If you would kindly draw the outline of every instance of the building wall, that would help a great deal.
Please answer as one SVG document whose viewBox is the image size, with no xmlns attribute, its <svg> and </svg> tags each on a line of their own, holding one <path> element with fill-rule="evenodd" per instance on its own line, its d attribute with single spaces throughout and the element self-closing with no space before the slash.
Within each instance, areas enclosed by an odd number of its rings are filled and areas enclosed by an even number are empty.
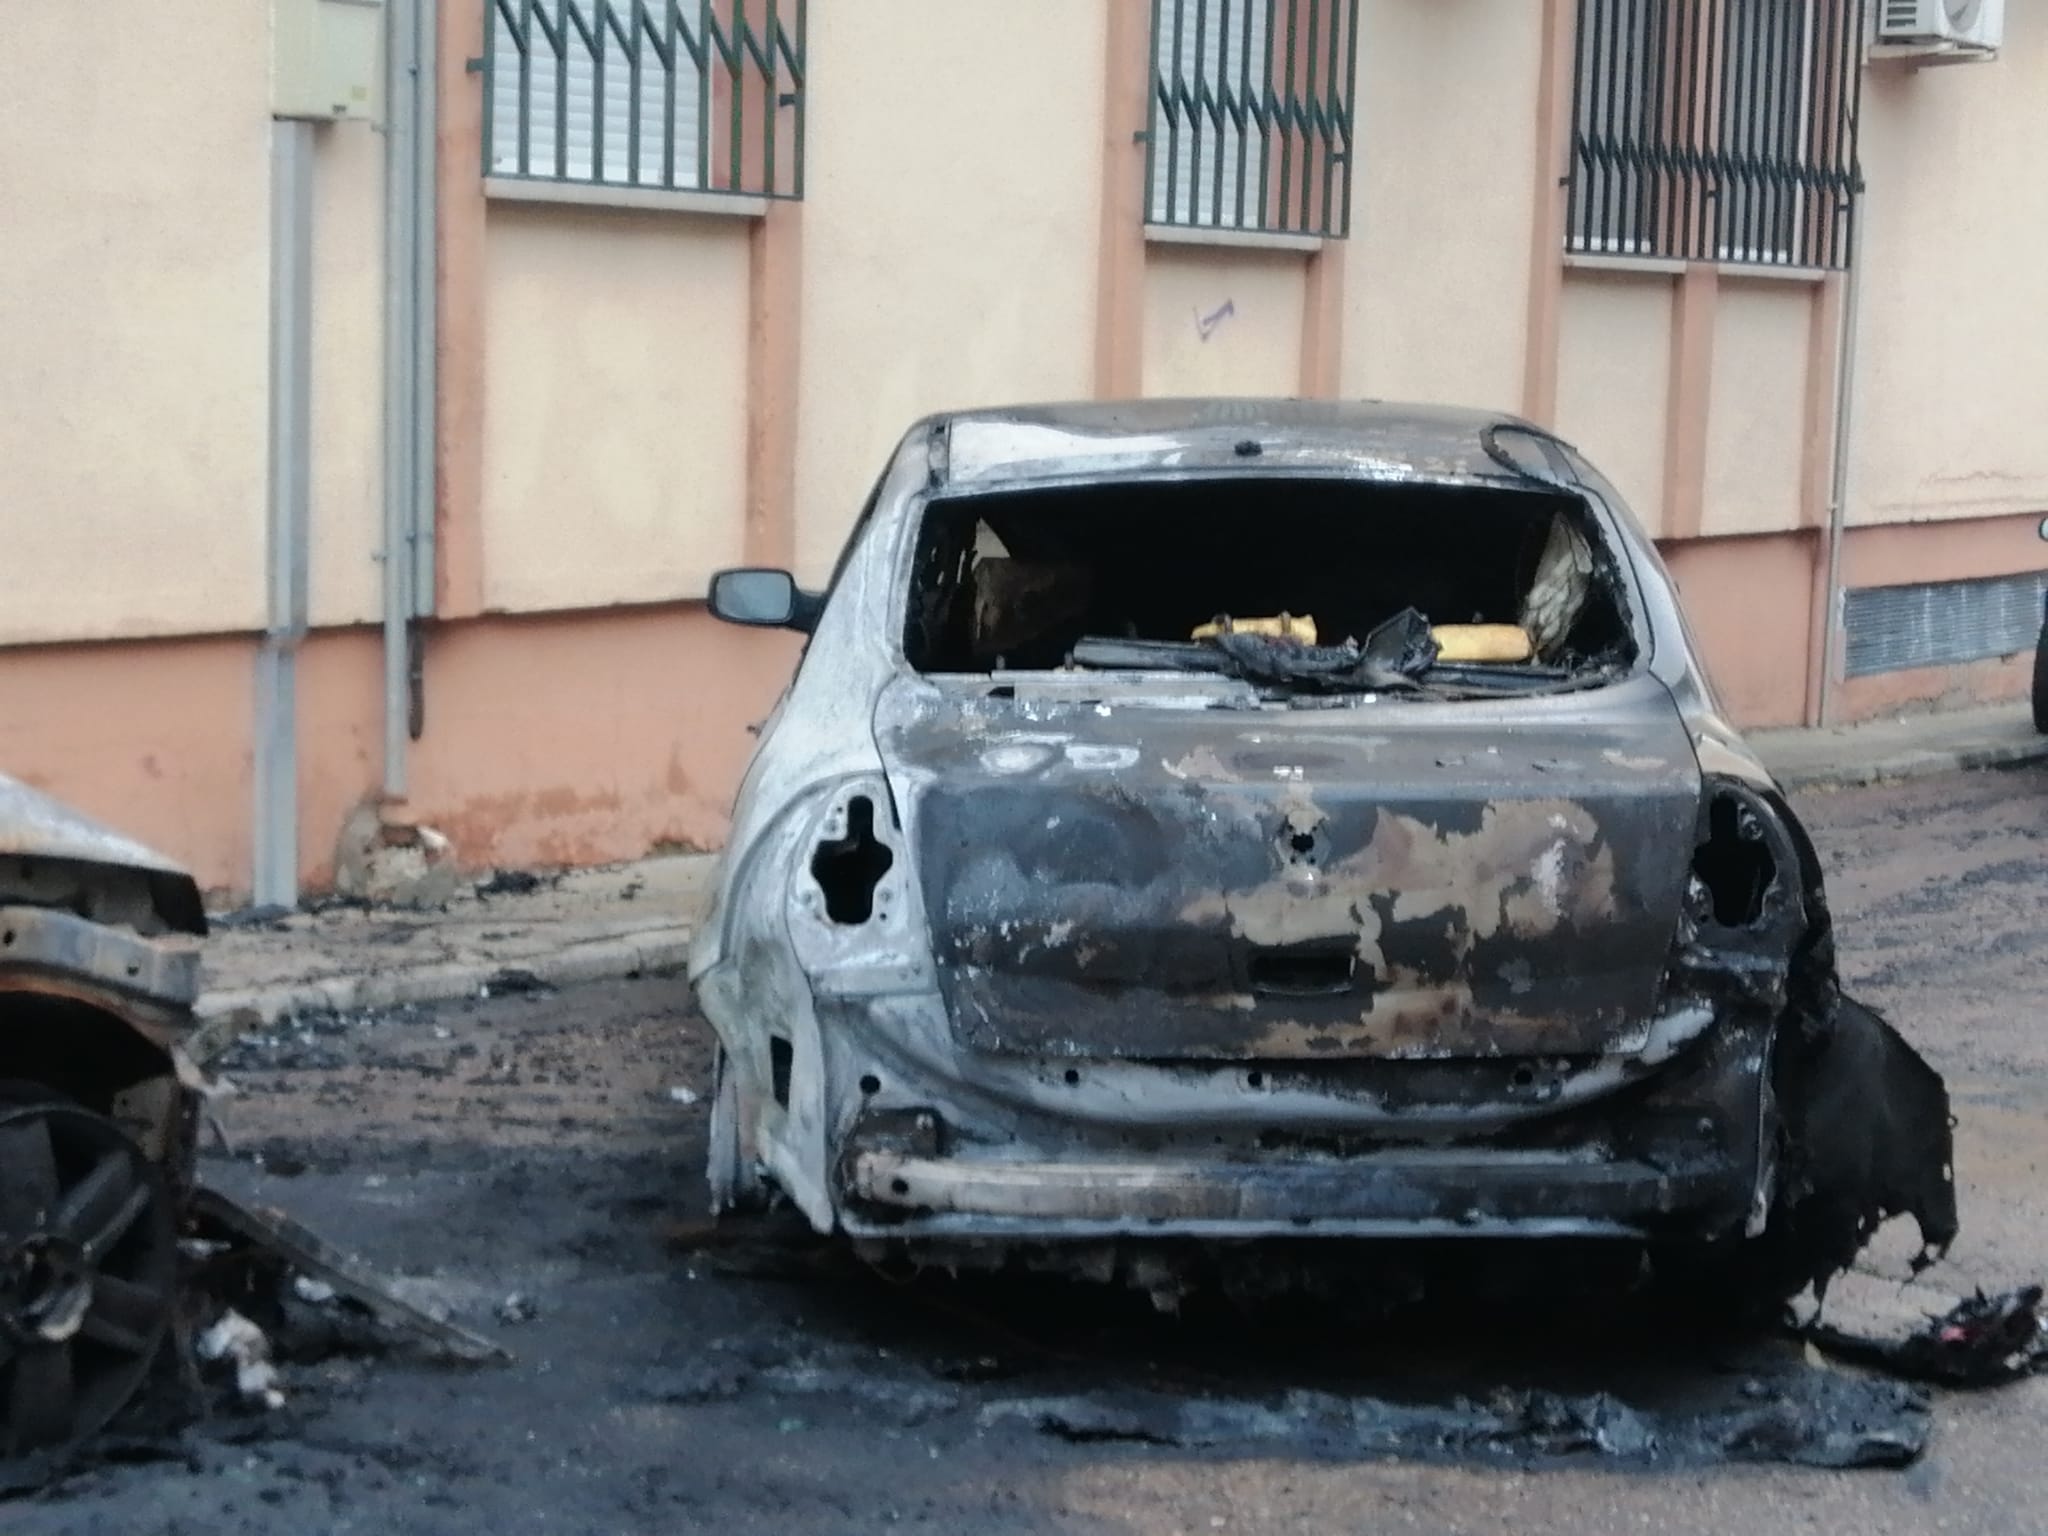
<svg viewBox="0 0 2048 1536">
<path fill-rule="evenodd" d="M 35 646 L 10 651 L 0 658 L 0 771 L 30 783 L 190 864 L 207 888 L 247 891 L 250 877 L 254 642 L 245 636 L 206 636 Z"/>
<path fill-rule="evenodd" d="M 1814 603 L 1812 569 L 1819 547 L 1818 533 L 1713 537 L 1665 543 L 1661 547 L 1702 654 L 1701 659 L 1721 705 L 1738 722 L 1756 725 L 1796 724 L 1804 712 L 1807 679 L 1803 659 Z"/>
<path fill-rule="evenodd" d="M 1518 147 L 1527 145 L 1536 122 L 1542 7 L 1534 3 L 1499 4 L 1496 0 L 1362 0 L 1357 81 L 1360 159 L 1354 174 L 1354 224 L 1349 244 L 1341 378 L 1343 395 L 1516 409 L 1523 370 L 1529 228 L 1537 192 Z"/>
<path fill-rule="evenodd" d="M 1810 721 L 1825 700 L 1832 719 L 2025 693 L 2026 668 L 1998 662 L 1853 679 L 1826 674 L 1822 652 L 1837 350 L 1849 285 L 1838 276 L 1664 263 L 1575 262 L 1539 254 L 1535 289 L 1550 288 L 1557 338 L 1553 398 L 1532 404 L 1606 469 L 1668 551 L 1714 673 L 1737 719 L 1753 725 Z M 2048 570 L 2035 523 L 2048 505 L 2048 446 L 2033 425 L 2048 416 L 2048 374 L 2034 364 L 2048 342 L 2048 266 L 2033 256 L 2048 228 L 2048 184 L 2024 166 L 2025 147 L 2048 130 L 2048 14 L 2012 7 L 2005 49 L 1995 62 L 1928 68 L 1875 60 L 1864 71 L 1860 145 L 1864 174 L 1843 572 L 1848 587 Z M 1537 158 L 1539 198 L 1562 177 L 1566 141 L 1557 122 Z M 1568 29 L 1570 6 L 1552 6 L 1552 27 Z M 1880 532 L 1884 559 L 1863 553 Z"/>
<path fill-rule="evenodd" d="M 407 816 L 445 831 L 471 866 L 556 866 L 625 860 L 655 849 L 715 848 L 756 726 L 789 672 L 795 637 L 745 635 L 710 619 L 700 604 L 634 606 L 584 614 L 494 618 L 453 626 L 436 638 L 426 705 L 429 728 L 412 754 Z M 8 772 L 188 862 L 204 888 L 234 896 L 248 891 L 253 819 L 252 636 L 216 636 L 37 647 L 11 653 L 0 667 L 0 761 Z M 376 789 L 382 766 L 381 636 L 362 627 L 318 631 L 299 652 L 301 877 L 315 890 L 330 883 L 342 821 Z"/>
<path fill-rule="evenodd" d="M 1604 471 L 1653 537 L 1666 532 L 1663 471 L 1669 427 L 1668 381 L 1671 368 L 1672 280 L 1622 271 L 1570 273 L 1563 285 L 1559 336 L 1556 428 Z"/>
<path fill-rule="evenodd" d="M 1146 259 L 1143 363 L 1146 394 L 1165 397 L 1223 395 L 1291 395 L 1299 392 L 1307 264 L 1300 253 L 1160 244 L 1150 247 Z"/>
<path fill-rule="evenodd" d="M 1996 62 L 1915 71 L 1883 63 L 1866 70 L 1862 149 L 1869 183 L 1860 257 L 1862 284 L 1850 515 L 1859 524 L 2048 510 L 2048 374 L 2039 361 L 2048 354 L 2048 179 L 2042 172 L 2039 147 L 2048 142 L 2048 8 L 2008 4 L 2006 44 Z"/>
<path fill-rule="evenodd" d="M 595 608 L 703 595 L 713 570 L 740 560 L 748 399 L 745 392 L 749 274 L 747 227 L 731 219 L 499 202 L 489 208 L 485 242 L 481 534 L 484 605 L 492 612 Z"/>
<path fill-rule="evenodd" d="M 810 9 L 811 96 L 807 154 L 794 535 L 801 575 L 822 578 L 889 453 L 912 421 L 934 411 L 1027 398 L 1082 398 L 1091 393 L 1106 0 L 872 0 L 857 6 L 820 3 Z"/>
<path fill-rule="evenodd" d="M 261 620 L 268 211 L 266 84 L 268 49 L 261 0 L 239 0 L 190 16 L 162 7 L 140 7 L 104 40 L 88 36 L 67 6 L 11 8 L 0 168 L 6 234 L 0 238 L 0 417 L 9 598 L 0 608 L 0 638 L 14 642 L 245 627 Z M 168 79 L 222 74 L 220 91 L 166 90 Z"/>
<path fill-rule="evenodd" d="M 1712 366 L 1706 408 L 1701 532 L 1711 536 L 1785 531 L 1800 527 L 1807 514 L 1802 476 L 1806 466 L 1804 400 L 1816 372 L 1831 373 L 1832 358 L 1809 355 L 1813 310 L 1826 298 L 1815 283 L 1768 278 L 1720 280 L 1711 340 Z"/>
<path fill-rule="evenodd" d="M 810 7 L 806 197 L 774 208 L 624 211 L 487 198 L 477 137 L 482 0 L 443 0 L 439 583 L 426 640 L 424 735 L 408 747 L 405 817 L 442 827 L 469 863 L 580 863 L 721 840 L 730 792 L 796 651 L 792 638 L 718 627 L 701 603 L 712 571 L 735 562 L 786 564 L 820 580 L 895 440 L 920 414 L 1009 400 L 1143 394 L 1339 394 L 1517 408 L 1554 423 L 1608 472 L 1664 547 L 1726 704 L 1751 725 L 1810 719 L 1824 691 L 1837 717 L 2018 692 L 2025 670 L 2007 662 L 1843 681 L 1820 675 L 1839 276 L 1566 263 L 1558 234 L 1570 0 L 1361 0 L 1351 239 L 1255 249 L 1148 239 L 1141 225 L 1147 6 L 1133 0 L 883 0 Z M 187 19 L 138 14 L 88 53 L 50 6 L 12 18 L 13 83 L 0 104 L 0 167 L 10 238 L 0 241 L 0 509 L 11 575 L 0 638 L 0 764 L 160 843 L 225 891 L 243 887 L 250 855 L 254 638 L 264 619 L 270 133 L 264 0 L 227 0 Z M 1866 71 L 1864 229 L 1845 580 L 1852 587 L 2048 568 L 2034 525 L 2047 509 L 2048 186 L 2028 160 L 2048 123 L 2048 15 L 2011 6 L 2006 55 L 1988 66 Z M 381 788 L 382 137 L 358 124 L 317 136 L 311 635 L 300 663 L 302 874 L 326 881 L 341 820 Z"/>
<path fill-rule="evenodd" d="M 381 574 L 378 558 L 382 537 L 384 139 L 367 125 L 356 123 L 317 129 L 315 156 L 309 539 L 314 556 L 309 566 L 310 621 L 322 627 L 371 621 L 380 613 Z M 256 315 L 260 347 L 267 344 L 267 313 Z M 254 439 L 263 443 L 260 416 Z"/>
<path fill-rule="evenodd" d="M 87 34 L 66 6 L 30 6 L 8 16 L 10 67 L 0 113 L 0 173 L 7 235 L 0 239 L 0 437 L 10 600 L 0 607 L 0 643 L 245 630 L 263 623 L 270 214 L 267 9 L 262 0 L 230 0 L 192 10 L 139 6 L 116 27 Z M 375 612 L 374 531 L 379 517 L 381 140 L 366 127 L 323 129 L 316 149 L 317 311 L 312 520 L 326 551 L 313 573 L 313 611 L 325 623 Z"/>
</svg>

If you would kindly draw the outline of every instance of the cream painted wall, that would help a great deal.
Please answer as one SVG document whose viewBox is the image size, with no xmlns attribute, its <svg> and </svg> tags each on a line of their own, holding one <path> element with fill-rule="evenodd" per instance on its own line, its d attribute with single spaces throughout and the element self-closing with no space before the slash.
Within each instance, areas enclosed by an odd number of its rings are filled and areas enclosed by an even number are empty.
<svg viewBox="0 0 2048 1536">
<path fill-rule="evenodd" d="M 1568 271 L 1560 314 L 1558 430 L 1608 476 L 1652 536 L 1661 532 L 1673 281 L 1669 276 Z"/>
<path fill-rule="evenodd" d="M 34 4 L 6 8 L 7 47 L 0 68 L 0 527 L 9 595 L 0 609 L 0 642 L 253 628 L 263 620 L 268 304 L 268 26 L 263 0 L 225 0 L 204 6 L 130 5 L 85 24 L 73 6 Z"/>
<path fill-rule="evenodd" d="M 1156 243 L 1147 247 L 1143 363 L 1144 392 L 1153 397 L 1244 395 L 1294 396 L 1300 393 L 1300 364 L 1307 258 L 1300 253 Z"/>
<path fill-rule="evenodd" d="M 487 227 L 482 532 L 486 607 L 495 610 L 562 609 L 702 596 L 712 570 L 737 561 L 741 547 L 745 482 L 749 222 L 720 216 L 499 203 L 490 208 Z"/>
<path fill-rule="evenodd" d="M 1431 401 L 1508 409 L 1520 409 L 1534 192 L 1530 171 L 1537 107 L 1542 7 L 1533 0 L 1362 0 L 1358 59 L 1357 162 L 1345 292 L 1347 310 L 1342 385 L 1345 395 Z"/>
<path fill-rule="evenodd" d="M 1876 64 L 1865 77 L 1861 149 L 1866 181 L 1857 393 L 1853 426 L 1850 517 L 1858 522 L 1989 515 L 2048 508 L 2048 226 L 2048 179 L 2040 164 L 2048 133 L 2048 7 L 2014 3 L 2006 8 L 2006 46 L 1995 62 L 1909 71 L 1896 64 Z"/>
<path fill-rule="evenodd" d="M 383 342 L 383 222 L 384 136 L 359 123 L 321 129 L 316 157 L 314 276 L 309 604 L 315 626 L 375 621 L 381 613 Z"/>
<path fill-rule="evenodd" d="M 1718 287 L 1707 430 L 1706 479 L 1701 531 L 1707 534 L 1748 533 L 1788 530 L 1799 526 L 1808 343 L 1817 284 L 1765 279 L 1748 282 L 1724 276 Z"/>
<path fill-rule="evenodd" d="M 810 580 L 824 575 L 890 450 L 914 419 L 933 410 L 1021 400 L 1085 397 L 1092 389 L 1107 0 L 864 0 L 811 6 L 797 515 L 799 565 Z"/>
</svg>

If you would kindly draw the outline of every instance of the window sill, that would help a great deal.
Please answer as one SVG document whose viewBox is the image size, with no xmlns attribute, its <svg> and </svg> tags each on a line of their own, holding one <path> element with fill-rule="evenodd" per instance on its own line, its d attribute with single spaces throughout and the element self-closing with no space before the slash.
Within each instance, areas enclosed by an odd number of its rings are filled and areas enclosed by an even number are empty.
<svg viewBox="0 0 2048 1536">
<path fill-rule="evenodd" d="M 1639 275 L 1681 276 L 1694 267 L 1711 267 L 1721 278 L 1733 280 L 1757 280 L 1817 284 L 1834 275 L 1829 269 L 1763 263 L 1689 261 L 1685 259 L 1567 251 L 1563 260 L 1567 269 Z"/>
<path fill-rule="evenodd" d="M 1148 243 L 1291 252 L 1315 254 L 1334 242 L 1318 235 L 1240 229 L 1210 226 L 1148 223 L 1144 227 L 1144 237 Z"/>
<path fill-rule="evenodd" d="M 483 186 L 489 200 L 608 209 L 707 215 L 744 219 L 759 219 L 768 213 L 771 199 L 758 195 L 630 187 L 605 183 L 485 176 Z"/>
</svg>

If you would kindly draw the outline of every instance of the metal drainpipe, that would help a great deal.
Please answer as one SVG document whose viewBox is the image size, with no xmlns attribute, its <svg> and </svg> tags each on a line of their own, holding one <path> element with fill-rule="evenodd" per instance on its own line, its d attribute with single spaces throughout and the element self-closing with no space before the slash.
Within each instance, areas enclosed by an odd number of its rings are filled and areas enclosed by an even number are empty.
<svg viewBox="0 0 2048 1536">
<path fill-rule="evenodd" d="M 255 713 L 255 824 L 253 830 L 252 896 L 258 906 L 295 907 L 298 897 L 298 838 L 296 658 L 308 626 L 309 475 L 314 124 L 280 117 L 272 121 L 271 262 L 268 451 L 266 626 L 257 657 Z"/>
<path fill-rule="evenodd" d="M 412 13 L 414 37 L 414 153 L 412 182 L 412 389 L 411 523 L 408 531 L 411 575 L 409 592 L 414 620 L 433 616 L 436 586 L 435 497 L 437 462 L 437 267 L 439 159 L 438 118 L 440 6 L 432 0 L 403 0 Z M 423 728 L 423 701 L 415 664 L 408 735 L 417 740 Z M 412 637 L 417 655 L 418 630 Z"/>
<path fill-rule="evenodd" d="M 386 13 L 387 56 L 384 227 L 384 335 L 382 544 L 380 553 L 383 645 L 383 797 L 401 801 L 407 792 L 406 709 L 412 592 L 411 526 L 416 443 L 412 419 L 416 396 L 414 214 L 416 67 L 415 0 L 391 0 Z"/>
<path fill-rule="evenodd" d="M 384 281 L 384 460 L 382 570 L 384 798 L 401 802 L 408 793 L 407 743 L 419 735 L 414 621 L 432 612 L 435 443 L 435 229 L 437 149 L 435 126 L 436 7 L 427 0 L 389 0 L 388 18 Z"/>
<path fill-rule="evenodd" d="M 1832 723 L 1831 709 L 1837 665 L 1840 659 L 1843 624 L 1842 556 L 1850 472 L 1850 453 L 1860 289 L 1860 242 L 1861 216 L 1852 219 L 1838 348 L 1833 430 L 1833 447 L 1826 556 L 1826 589 L 1817 721 L 1822 727 Z"/>
</svg>

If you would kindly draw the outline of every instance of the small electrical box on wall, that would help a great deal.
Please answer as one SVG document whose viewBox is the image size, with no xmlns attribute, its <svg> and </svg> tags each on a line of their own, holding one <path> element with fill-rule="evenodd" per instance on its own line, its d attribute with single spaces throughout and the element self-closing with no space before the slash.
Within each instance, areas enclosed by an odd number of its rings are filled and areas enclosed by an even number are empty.
<svg viewBox="0 0 2048 1536">
<path fill-rule="evenodd" d="M 273 54 L 272 115 L 281 118 L 326 121 L 377 119 L 381 105 L 384 56 L 383 43 L 384 0 L 271 0 Z"/>
</svg>

